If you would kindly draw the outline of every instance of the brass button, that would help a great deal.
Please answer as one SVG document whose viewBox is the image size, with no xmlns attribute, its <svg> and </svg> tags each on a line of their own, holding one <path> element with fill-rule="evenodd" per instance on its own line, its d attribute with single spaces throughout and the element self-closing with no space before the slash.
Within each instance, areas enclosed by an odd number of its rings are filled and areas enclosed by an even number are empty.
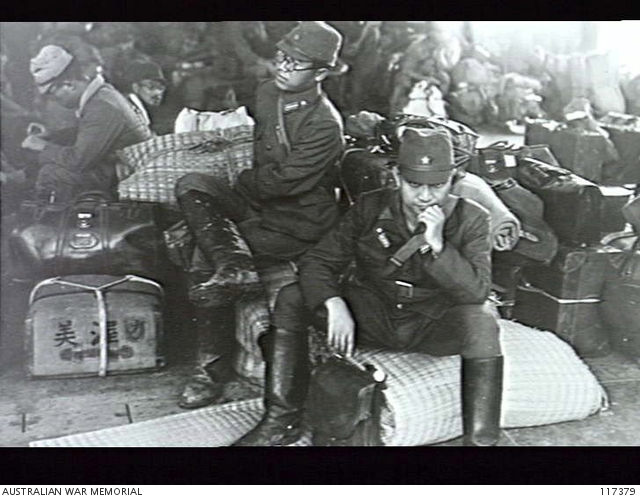
<svg viewBox="0 0 640 499">
<path fill-rule="evenodd" d="M 396 308 L 402 310 L 404 307 L 402 303 L 398 303 L 397 305 L 396 303 Z"/>
</svg>

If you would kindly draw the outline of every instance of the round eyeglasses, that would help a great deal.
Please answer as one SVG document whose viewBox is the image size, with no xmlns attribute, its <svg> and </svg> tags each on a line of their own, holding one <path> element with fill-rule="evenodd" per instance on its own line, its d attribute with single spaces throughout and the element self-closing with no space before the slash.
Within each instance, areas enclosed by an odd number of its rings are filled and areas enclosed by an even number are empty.
<svg viewBox="0 0 640 499">
<path fill-rule="evenodd" d="M 325 66 L 315 65 L 305 67 L 301 67 L 299 61 L 279 50 L 274 57 L 274 61 L 277 67 L 281 67 L 284 71 L 289 72 L 297 72 L 310 70 L 323 68 Z"/>
</svg>

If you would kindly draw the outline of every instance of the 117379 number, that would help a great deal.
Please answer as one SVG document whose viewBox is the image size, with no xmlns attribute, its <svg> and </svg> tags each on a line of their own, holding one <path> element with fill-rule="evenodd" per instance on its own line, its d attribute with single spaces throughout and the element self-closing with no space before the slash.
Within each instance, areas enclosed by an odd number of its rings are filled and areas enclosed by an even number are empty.
<svg viewBox="0 0 640 499">
<path fill-rule="evenodd" d="M 631 496 L 635 495 L 635 488 L 631 487 L 601 487 L 601 495 L 611 496 L 616 495 L 624 495 Z"/>
</svg>

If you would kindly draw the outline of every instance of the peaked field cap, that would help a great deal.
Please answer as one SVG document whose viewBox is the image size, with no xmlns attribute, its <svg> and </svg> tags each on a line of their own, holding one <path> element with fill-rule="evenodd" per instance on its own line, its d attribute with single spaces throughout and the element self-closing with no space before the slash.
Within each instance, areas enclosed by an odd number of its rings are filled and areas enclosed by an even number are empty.
<svg viewBox="0 0 640 499">
<path fill-rule="evenodd" d="M 339 52 L 342 46 L 343 36 L 333 27 L 322 21 L 302 21 L 277 43 L 277 47 L 284 52 L 300 60 L 319 61 L 325 63 L 331 67 L 337 64 Z"/>
<path fill-rule="evenodd" d="M 407 128 L 402 136 L 402 141 L 399 149 L 398 162 L 400 174 L 405 180 L 422 184 L 437 184 L 446 182 L 450 177 L 455 167 L 452 144 L 449 136 L 446 132 L 427 129 L 421 129 Z"/>
<path fill-rule="evenodd" d="M 47 45 L 42 48 L 36 57 L 30 60 L 30 70 L 39 91 L 42 95 L 48 90 L 54 79 L 62 74 L 72 61 L 74 57 L 62 47 L 55 45 Z"/>
</svg>

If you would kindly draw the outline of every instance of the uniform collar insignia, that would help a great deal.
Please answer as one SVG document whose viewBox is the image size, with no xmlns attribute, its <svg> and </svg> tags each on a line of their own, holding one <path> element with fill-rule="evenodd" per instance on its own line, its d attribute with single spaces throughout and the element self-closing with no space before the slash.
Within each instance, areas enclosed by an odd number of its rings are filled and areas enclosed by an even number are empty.
<svg viewBox="0 0 640 499">
<path fill-rule="evenodd" d="M 304 109 L 315 103 L 320 97 L 322 93 L 319 85 L 311 88 L 311 89 L 298 93 L 292 93 L 282 92 L 283 107 L 282 108 L 284 113 L 289 113 L 295 111 Z"/>
</svg>

